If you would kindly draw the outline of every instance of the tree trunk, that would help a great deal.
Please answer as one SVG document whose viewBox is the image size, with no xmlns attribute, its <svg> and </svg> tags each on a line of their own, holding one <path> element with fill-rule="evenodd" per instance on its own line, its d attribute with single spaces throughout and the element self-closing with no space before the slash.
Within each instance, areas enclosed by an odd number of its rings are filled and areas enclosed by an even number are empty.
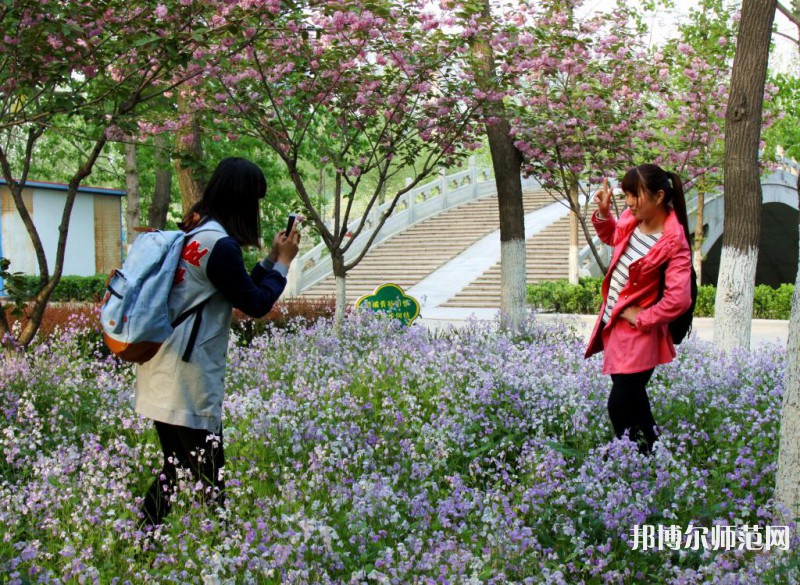
<svg viewBox="0 0 800 585">
<path fill-rule="evenodd" d="M 161 133 L 154 138 L 155 156 L 155 187 L 151 204 L 148 215 L 148 224 L 150 227 L 162 230 L 166 228 L 166 221 L 171 198 L 172 170 L 169 165 L 169 155 L 166 138 Z"/>
<path fill-rule="evenodd" d="M 183 215 L 185 216 L 193 205 L 200 200 L 204 189 L 204 185 L 201 180 L 198 171 L 203 159 L 202 143 L 201 139 L 202 133 L 199 113 L 191 110 L 185 99 L 182 95 L 178 100 L 180 114 L 189 114 L 191 118 L 190 124 L 179 133 L 177 144 L 177 158 L 174 164 L 181 194 Z"/>
<path fill-rule="evenodd" d="M 90 175 L 97 159 L 105 146 L 107 139 L 104 135 L 96 141 L 92 150 L 80 168 L 73 176 L 68 185 L 61 221 L 59 225 L 59 236 L 56 251 L 54 266 L 52 274 L 35 296 L 28 309 L 28 319 L 17 339 L 18 345 L 25 349 L 33 340 L 40 326 L 49 300 L 62 275 L 71 214 L 78 189 L 83 179 Z M 40 267 L 40 274 L 47 269 L 46 263 Z M 33 238 L 35 234 L 28 233 Z"/>
<path fill-rule="evenodd" d="M 521 170 L 523 158 L 520 152 L 514 145 L 510 126 L 503 103 L 499 101 L 487 104 L 486 132 L 489 144 L 498 196 L 501 249 L 501 325 L 513 329 L 522 325 L 527 317 L 526 304 L 526 258 L 523 202 L 522 197 Z M 498 84 L 494 54 L 490 44 L 485 40 L 474 41 L 472 49 L 475 58 L 476 84 L 487 93 L 493 92 Z M 482 6 L 483 17 L 488 23 L 491 18 L 491 8 L 488 0 L 484 0 Z"/>
<path fill-rule="evenodd" d="M 600 252 L 594 242 L 594 240 L 588 226 L 588 220 L 582 215 L 573 211 L 572 214 L 576 216 L 578 220 L 580 229 L 584 235 L 587 243 L 600 271 L 605 275 L 608 268 L 603 259 Z M 601 247 L 606 245 L 601 243 Z"/>
<path fill-rule="evenodd" d="M 697 285 L 700 286 L 702 281 L 702 247 L 704 240 L 704 223 L 705 179 L 698 192 L 696 215 L 696 219 L 694 245 L 694 266 L 697 277 Z"/>
<path fill-rule="evenodd" d="M 346 291 L 346 272 L 344 266 L 344 259 L 343 255 L 338 256 L 332 255 L 333 272 L 335 277 L 336 291 L 334 321 L 334 334 L 338 337 L 341 332 L 342 326 L 344 319 L 347 304 Z"/>
<path fill-rule="evenodd" d="M 522 157 L 514 145 L 510 133 L 510 125 L 506 119 L 500 119 L 486 125 L 486 129 L 493 165 L 498 196 L 500 227 L 501 253 L 501 323 L 505 326 L 515 329 L 521 326 L 526 318 L 526 253 L 521 178 Z"/>
<path fill-rule="evenodd" d="M 776 8 L 776 0 L 744 0 L 731 79 L 731 86 L 726 118 L 724 170 L 725 180 L 725 212 L 723 242 L 715 310 L 714 342 L 723 349 L 749 348 L 755 278 L 760 233 L 762 197 L 758 159 L 758 153 L 762 121 L 763 99 L 773 21 Z"/>
<path fill-rule="evenodd" d="M 579 285 L 579 236 L 578 213 L 569 213 L 569 240 L 568 263 L 568 277 L 570 284 Z M 570 187 L 569 195 L 571 202 L 571 206 L 574 210 L 579 208 L 579 192 L 577 183 L 575 181 Z"/>
<path fill-rule="evenodd" d="M 137 156 L 136 145 L 132 143 L 125 143 L 125 148 L 126 200 L 127 246 L 132 245 L 136 237 L 137 233 L 134 228 L 140 227 L 140 187 L 137 163 Z"/>
<path fill-rule="evenodd" d="M 792 303 L 787 350 L 787 368 L 785 374 L 777 473 L 775 497 L 778 502 L 788 508 L 789 514 L 787 520 L 800 516 L 800 261 L 798 267 Z M 798 198 L 800 203 L 800 177 L 798 183 Z M 797 230 L 800 234 L 800 222 Z"/>
</svg>

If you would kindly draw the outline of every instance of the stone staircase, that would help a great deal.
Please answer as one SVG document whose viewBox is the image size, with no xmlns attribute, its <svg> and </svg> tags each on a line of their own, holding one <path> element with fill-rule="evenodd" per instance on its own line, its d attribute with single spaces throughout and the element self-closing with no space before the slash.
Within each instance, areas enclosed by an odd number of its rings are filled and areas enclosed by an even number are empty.
<svg viewBox="0 0 800 585">
<path fill-rule="evenodd" d="M 568 278 L 569 215 L 558 220 L 526 241 L 526 283 L 530 283 Z M 441 306 L 446 307 L 475 308 L 499 308 L 501 299 L 501 265 L 498 263 L 471 284 Z"/>
<path fill-rule="evenodd" d="M 488 196 L 457 207 L 414 225 L 370 250 L 361 262 L 347 274 L 347 300 L 350 305 L 360 297 L 372 293 L 378 285 L 389 282 L 396 284 L 408 290 L 427 276 L 451 260 L 480 239 L 499 228 L 499 210 L 496 196 Z M 532 191 L 523 192 L 523 204 L 526 214 L 553 203 L 552 197 L 542 191 Z M 335 294 L 335 281 L 332 275 L 302 292 L 301 297 L 331 296 Z M 566 246 L 563 253 L 566 258 Z"/>
</svg>

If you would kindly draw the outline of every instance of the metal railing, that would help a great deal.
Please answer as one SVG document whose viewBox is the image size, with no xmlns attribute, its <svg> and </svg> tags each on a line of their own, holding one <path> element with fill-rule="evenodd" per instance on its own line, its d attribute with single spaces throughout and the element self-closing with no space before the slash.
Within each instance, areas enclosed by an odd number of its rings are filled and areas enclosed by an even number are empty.
<svg viewBox="0 0 800 585">
<path fill-rule="evenodd" d="M 442 170 L 437 177 L 427 183 L 410 190 L 402 196 L 390 217 L 386 220 L 372 244 L 374 246 L 403 231 L 412 225 L 459 205 L 495 193 L 496 189 L 491 166 L 478 166 L 473 156 L 466 169 L 448 175 Z M 326 278 L 332 273 L 332 263 L 329 252 L 324 243 L 320 243 L 309 251 L 295 259 L 288 276 L 287 292 L 288 296 L 295 296 Z M 353 242 L 345 256 L 346 263 L 359 255 L 379 224 L 381 218 L 392 202 L 388 201 L 373 208 L 368 212 L 364 229 Z M 523 179 L 523 189 L 538 184 L 532 179 Z M 354 226 L 360 224 L 362 217 L 348 222 Z"/>
</svg>

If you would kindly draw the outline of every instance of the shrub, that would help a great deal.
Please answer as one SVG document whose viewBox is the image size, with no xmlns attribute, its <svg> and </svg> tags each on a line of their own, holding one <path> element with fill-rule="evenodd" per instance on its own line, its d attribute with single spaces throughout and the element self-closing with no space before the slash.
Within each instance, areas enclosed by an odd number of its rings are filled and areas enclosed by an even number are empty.
<svg viewBox="0 0 800 585">
<path fill-rule="evenodd" d="M 698 290 L 698 296 L 694 314 L 697 317 L 714 317 L 716 288 L 712 285 L 701 285 Z"/>
<path fill-rule="evenodd" d="M 529 286 L 528 291 L 528 302 L 541 311 L 546 312 L 590 314 L 598 311 L 602 302 L 600 291 L 601 280 L 597 279 L 582 279 L 578 285 L 572 285 L 566 280 L 549 281 Z"/>
<path fill-rule="evenodd" d="M 571 285 L 565 280 L 542 282 L 528 286 L 528 303 L 538 310 L 544 312 L 583 314 L 596 314 L 602 305 L 601 278 L 585 278 L 580 280 L 579 285 Z M 753 312 L 753 318 L 788 320 L 790 318 L 791 304 L 794 288 L 793 284 L 784 284 L 776 289 L 766 285 L 760 285 L 755 288 Z M 712 285 L 704 285 L 698 288 L 698 297 L 694 313 L 694 317 L 714 317 L 716 287 Z"/>
<path fill-rule="evenodd" d="M 302 298 L 293 298 L 278 302 L 264 318 L 256 319 L 249 317 L 240 311 L 234 310 L 232 329 L 239 345 L 247 348 L 255 337 L 268 334 L 271 329 L 287 329 L 296 325 L 311 326 L 321 319 L 331 318 L 335 311 L 335 297 L 321 297 L 312 299 Z M 43 319 L 37 334 L 37 341 L 45 340 L 56 333 L 68 330 L 80 331 L 85 338 L 84 346 L 89 355 L 98 350 L 105 355 L 109 353 L 104 344 L 99 319 L 99 303 L 51 303 L 46 307 Z M 22 316 L 15 316 L 11 307 L 6 309 L 6 316 L 12 330 L 24 327 L 29 319 L 24 309 Z"/>
<path fill-rule="evenodd" d="M 335 297 L 329 297 L 309 298 L 297 297 L 278 302 L 264 318 L 254 319 L 237 310 L 234 311 L 232 327 L 232 332 L 236 335 L 238 344 L 244 347 L 249 347 L 254 338 L 268 333 L 271 328 L 286 329 L 297 323 L 305 325 L 311 325 L 322 319 L 331 318 L 335 311 Z"/>
<path fill-rule="evenodd" d="M 84 303 L 99 302 L 105 293 L 108 274 L 89 276 L 62 276 L 50 299 L 51 302 L 74 303 Z M 22 277 L 26 289 L 34 294 L 39 288 L 39 276 L 26 275 Z"/>
<path fill-rule="evenodd" d="M 754 293 L 753 318 L 772 319 L 788 319 L 791 311 L 791 301 L 794 290 L 793 284 L 783 284 L 779 288 L 774 289 L 766 285 L 758 285 L 755 289 Z"/>
<path fill-rule="evenodd" d="M 102 331 L 100 327 L 98 304 L 56 303 L 49 303 L 45 309 L 42 321 L 36 335 L 36 341 L 40 342 L 57 334 L 69 331 L 75 332 L 76 339 L 80 336 L 80 344 L 86 356 L 91 355 L 96 351 L 100 351 L 104 355 L 110 354 L 103 342 Z M 15 315 L 12 309 L 6 309 L 6 316 L 12 331 L 24 327 L 29 321 L 28 311 L 24 309 L 21 316 Z"/>
</svg>

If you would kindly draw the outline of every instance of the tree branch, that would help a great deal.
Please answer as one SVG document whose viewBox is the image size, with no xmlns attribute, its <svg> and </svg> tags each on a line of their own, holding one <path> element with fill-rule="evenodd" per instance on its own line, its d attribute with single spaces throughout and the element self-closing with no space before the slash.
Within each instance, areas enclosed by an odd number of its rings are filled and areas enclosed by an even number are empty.
<svg viewBox="0 0 800 585">
<path fill-rule="evenodd" d="M 794 25 L 800 28 L 800 17 L 785 6 L 781 2 L 777 2 L 777 7 L 778 11 L 791 21 Z"/>
</svg>

